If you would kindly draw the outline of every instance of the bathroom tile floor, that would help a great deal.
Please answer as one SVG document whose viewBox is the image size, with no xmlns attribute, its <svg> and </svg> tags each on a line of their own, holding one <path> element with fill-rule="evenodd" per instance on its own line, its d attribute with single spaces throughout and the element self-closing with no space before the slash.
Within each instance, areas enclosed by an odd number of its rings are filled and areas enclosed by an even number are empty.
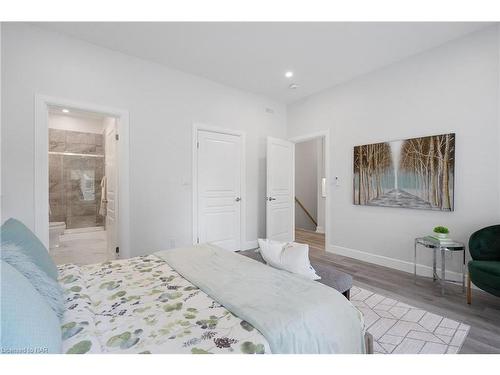
<svg viewBox="0 0 500 375">
<path fill-rule="evenodd" d="M 106 230 L 93 230 L 88 232 L 66 233 L 60 237 L 60 244 L 58 248 L 50 249 L 50 254 L 57 265 L 61 264 L 72 263 L 79 265 L 98 263 L 107 261 L 109 258 L 106 249 Z"/>
</svg>

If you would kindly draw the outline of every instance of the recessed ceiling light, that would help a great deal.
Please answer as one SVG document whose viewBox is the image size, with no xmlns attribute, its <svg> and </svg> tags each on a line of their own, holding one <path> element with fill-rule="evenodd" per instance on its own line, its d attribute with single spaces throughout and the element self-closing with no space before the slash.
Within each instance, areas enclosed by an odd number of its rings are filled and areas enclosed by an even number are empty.
<svg viewBox="0 0 500 375">
<path fill-rule="evenodd" d="M 289 89 L 295 89 L 299 88 L 299 85 L 295 83 L 291 83 L 289 86 Z"/>
<path fill-rule="evenodd" d="M 67 109 L 62 109 L 62 112 L 64 113 L 68 113 L 71 112 Z"/>
<path fill-rule="evenodd" d="M 288 71 L 285 73 L 285 77 L 288 78 L 294 77 L 292 76 L 294 75 L 292 71 Z"/>
</svg>

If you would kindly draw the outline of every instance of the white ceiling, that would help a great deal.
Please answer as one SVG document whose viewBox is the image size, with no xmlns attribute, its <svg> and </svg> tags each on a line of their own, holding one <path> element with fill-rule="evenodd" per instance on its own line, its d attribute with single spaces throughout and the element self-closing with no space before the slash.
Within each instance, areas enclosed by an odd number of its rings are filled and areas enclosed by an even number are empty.
<svg viewBox="0 0 500 375">
<path fill-rule="evenodd" d="M 68 117 L 84 119 L 95 120 L 101 121 L 110 116 L 109 115 L 98 113 L 85 111 L 83 110 L 65 107 L 55 106 L 49 106 L 49 111 L 48 109 L 49 114 Z M 70 111 L 67 113 L 63 112 L 63 108 Z"/>
<path fill-rule="evenodd" d="M 132 23 L 92 22 L 88 23 L 36 23 L 38 26 L 63 33 L 105 47 L 152 61 L 234 87 L 289 103 L 348 80 L 490 25 L 490 23 L 262 23 Z M 283 77 L 286 70 L 293 70 L 295 75 L 291 80 Z M 301 87 L 293 91 L 287 88 L 292 81 Z"/>
</svg>

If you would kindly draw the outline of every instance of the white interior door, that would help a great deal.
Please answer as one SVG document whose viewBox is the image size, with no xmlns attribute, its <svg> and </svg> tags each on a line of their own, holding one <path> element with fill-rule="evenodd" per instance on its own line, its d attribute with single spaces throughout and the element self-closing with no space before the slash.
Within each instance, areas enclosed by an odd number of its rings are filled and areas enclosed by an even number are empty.
<svg viewBox="0 0 500 375">
<path fill-rule="evenodd" d="M 106 195 L 105 199 L 106 209 L 106 215 L 105 220 L 106 226 L 107 248 L 108 254 L 111 259 L 116 257 L 116 249 L 118 246 L 118 225 L 117 221 L 118 215 L 118 176 L 117 153 L 117 138 L 116 119 L 108 119 L 106 123 L 104 132 L 105 136 L 105 165 L 106 187 Z"/>
<path fill-rule="evenodd" d="M 242 160 L 242 140 L 240 136 L 200 130 L 197 133 L 197 177 L 198 237 L 198 243 L 211 243 L 228 250 L 235 251 L 241 249 L 241 204 Z"/>
<path fill-rule="evenodd" d="M 280 241 L 294 241 L 294 227 L 295 215 L 294 211 L 295 207 L 294 202 L 294 172 L 295 168 L 294 155 L 295 146 L 294 143 L 279 139 L 268 137 L 267 142 L 267 184 L 266 207 L 266 228 L 267 238 Z"/>
</svg>

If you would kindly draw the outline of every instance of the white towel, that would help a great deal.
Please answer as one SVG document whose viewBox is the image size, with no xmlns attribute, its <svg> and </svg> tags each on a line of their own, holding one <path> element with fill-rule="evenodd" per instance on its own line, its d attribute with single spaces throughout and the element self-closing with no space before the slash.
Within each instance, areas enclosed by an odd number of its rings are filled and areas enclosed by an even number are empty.
<svg viewBox="0 0 500 375">
<path fill-rule="evenodd" d="M 107 184 L 106 180 L 108 179 L 104 175 L 101 181 L 101 198 L 100 202 L 99 215 L 104 216 L 106 216 L 107 208 L 107 191 L 106 184 Z"/>
</svg>

